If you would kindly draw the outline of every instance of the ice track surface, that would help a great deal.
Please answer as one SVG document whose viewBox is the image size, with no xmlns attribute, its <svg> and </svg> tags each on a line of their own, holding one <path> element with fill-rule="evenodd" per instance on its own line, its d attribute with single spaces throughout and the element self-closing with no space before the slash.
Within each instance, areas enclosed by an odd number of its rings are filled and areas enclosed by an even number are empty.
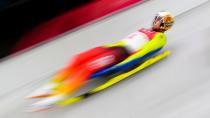
<svg viewBox="0 0 210 118">
<path fill-rule="evenodd" d="M 141 118 L 209 118 L 210 114 L 210 91 L 209 93 L 210 85 L 210 26 L 210 2 L 207 0 L 170 0 L 166 1 L 158 0 L 151 0 L 142 4 L 93 24 L 70 33 L 66 33 L 55 40 L 14 57 L 5 60 L 0 63 L 0 76 L 1 80 L 0 87 L 0 117 L 3 118 L 78 118 Z M 176 17 L 176 22 L 172 30 L 167 32 L 168 38 L 168 44 L 163 50 L 169 49 L 173 52 L 168 58 L 133 76 L 111 88 L 74 105 L 59 109 L 46 112 L 32 113 L 25 113 L 24 109 L 31 101 L 24 100 L 24 96 L 44 83 L 60 68 L 69 60 L 71 56 L 77 53 L 96 46 L 117 41 L 141 27 L 149 27 L 155 13 L 162 10 L 170 10 Z"/>
</svg>

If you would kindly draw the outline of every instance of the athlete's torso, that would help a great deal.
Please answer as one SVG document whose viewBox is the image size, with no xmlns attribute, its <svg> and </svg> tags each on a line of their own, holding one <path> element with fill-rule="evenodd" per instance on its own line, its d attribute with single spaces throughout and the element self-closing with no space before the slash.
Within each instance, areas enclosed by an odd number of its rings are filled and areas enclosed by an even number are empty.
<svg viewBox="0 0 210 118">
<path fill-rule="evenodd" d="M 129 35 L 129 36 L 122 40 L 123 44 L 124 42 L 125 48 L 126 48 L 132 53 L 136 52 L 140 50 L 141 50 L 142 47 L 154 38 L 157 33 L 158 35 L 158 32 L 153 31 L 146 29 L 143 28 L 139 30 Z"/>
</svg>

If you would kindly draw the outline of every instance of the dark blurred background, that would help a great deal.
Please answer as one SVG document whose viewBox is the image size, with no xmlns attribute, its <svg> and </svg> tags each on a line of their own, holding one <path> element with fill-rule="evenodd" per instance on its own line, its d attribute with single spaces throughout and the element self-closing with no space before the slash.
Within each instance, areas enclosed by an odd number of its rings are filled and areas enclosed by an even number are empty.
<svg viewBox="0 0 210 118">
<path fill-rule="evenodd" d="M 27 31 L 44 22 L 55 17 L 60 15 L 66 11 L 74 8 L 84 4 L 93 0 L 0 0 L 0 58 L 1 58 L 10 54 L 11 50 L 16 43 L 23 34 Z"/>
</svg>

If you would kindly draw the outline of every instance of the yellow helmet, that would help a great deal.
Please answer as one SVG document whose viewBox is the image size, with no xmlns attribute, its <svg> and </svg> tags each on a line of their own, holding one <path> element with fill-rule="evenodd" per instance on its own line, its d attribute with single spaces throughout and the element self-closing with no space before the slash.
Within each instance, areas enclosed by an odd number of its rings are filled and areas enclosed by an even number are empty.
<svg viewBox="0 0 210 118">
<path fill-rule="evenodd" d="M 174 17 L 170 12 L 162 11 L 163 12 L 158 12 L 160 13 L 156 14 L 155 19 L 154 19 L 152 28 L 153 30 L 163 32 L 168 30 L 173 26 L 174 22 Z"/>
</svg>

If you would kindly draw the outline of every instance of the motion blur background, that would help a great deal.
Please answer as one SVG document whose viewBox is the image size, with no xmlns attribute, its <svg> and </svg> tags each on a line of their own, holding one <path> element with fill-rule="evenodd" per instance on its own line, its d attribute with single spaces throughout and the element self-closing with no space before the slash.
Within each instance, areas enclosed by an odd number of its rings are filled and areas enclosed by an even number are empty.
<svg viewBox="0 0 210 118">
<path fill-rule="evenodd" d="M 160 0 L 64 0 L 0 0 L 0 54 L 2 58 L 0 65 L 0 118 L 38 118 L 44 118 L 48 117 L 53 118 L 82 118 L 86 117 L 95 118 L 114 118 L 118 117 L 125 118 L 133 117 L 154 118 L 209 118 L 210 102 L 209 104 L 210 95 L 209 91 L 210 87 L 210 83 L 209 79 L 210 73 L 210 43 L 209 39 L 210 35 L 210 4 L 209 0 L 170 0 L 166 1 Z M 172 56 L 133 76 L 115 86 L 80 103 L 60 109 L 46 112 L 36 113 L 25 113 L 24 108 L 30 103 L 23 99 L 27 94 L 47 81 L 57 71 L 64 66 L 73 55 L 77 53 L 99 45 L 115 42 L 119 40 L 142 27 L 150 27 L 152 20 L 157 11 L 167 10 L 172 12 L 176 19 L 174 27 L 166 33 L 168 37 L 168 43 L 164 50 L 172 50 Z"/>
<path fill-rule="evenodd" d="M 118 1 L 114 0 L 43 0 L 0 0 L 0 30 L 2 35 L 0 35 L 1 40 L 0 47 L 0 56 L 1 58 L 29 47 L 53 37 L 60 34 L 73 29 L 91 21 L 112 13 L 140 2 L 144 0 L 122 0 Z"/>
</svg>

